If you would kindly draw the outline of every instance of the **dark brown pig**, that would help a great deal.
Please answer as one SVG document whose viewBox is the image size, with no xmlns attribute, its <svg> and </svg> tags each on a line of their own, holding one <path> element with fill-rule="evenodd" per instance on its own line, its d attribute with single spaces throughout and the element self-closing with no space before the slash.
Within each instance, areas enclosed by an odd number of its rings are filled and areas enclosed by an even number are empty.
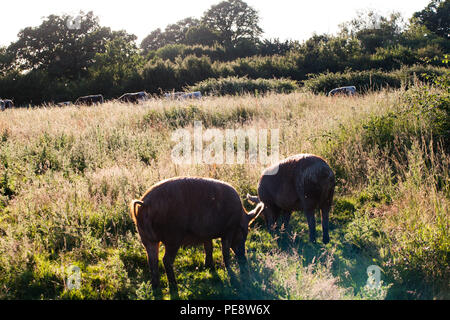
<svg viewBox="0 0 450 320">
<path fill-rule="evenodd" d="M 99 94 L 97 95 L 92 95 L 80 97 L 75 101 L 75 105 L 85 105 L 90 106 L 104 103 L 104 99 L 103 95 Z"/>
<path fill-rule="evenodd" d="M 149 99 L 149 97 L 147 93 L 145 92 L 137 92 L 133 93 L 128 93 L 124 94 L 117 99 L 122 102 L 136 103 L 136 104 L 140 102 L 141 101 L 145 101 Z"/>
<path fill-rule="evenodd" d="M 247 272 L 247 262 L 245 254 L 245 243 L 250 222 L 257 217 L 263 208 L 262 204 L 250 213 L 246 212 L 242 205 L 239 195 L 231 185 L 217 180 L 200 178 L 185 178 L 175 178 L 162 181 L 150 188 L 140 200 L 132 200 L 130 208 L 130 212 L 144 246 L 147 252 L 148 262 L 152 276 L 152 285 L 155 290 L 160 284 L 160 278 L 158 268 L 158 255 L 160 242 L 164 243 L 165 251 L 163 263 L 171 287 L 177 288 L 173 267 L 176 254 L 180 246 L 204 244 L 206 257 L 205 262 L 207 266 L 213 267 L 212 248 L 212 239 L 221 238 L 222 244 L 223 261 L 232 280 L 234 279 L 234 274 L 230 266 L 230 247 L 238 258 L 241 274 Z"/>
<path fill-rule="evenodd" d="M 306 154 L 298 154 L 290 157 L 271 167 L 266 169 L 260 179 L 258 187 L 258 197 L 247 195 L 248 199 L 255 203 L 261 202 L 265 204 L 262 212 L 267 224 L 268 230 L 273 230 L 275 223 L 281 214 L 285 228 L 287 228 L 292 211 L 304 211 L 307 218 L 309 229 L 309 237 L 311 242 L 316 242 L 316 231 L 315 210 L 320 209 L 322 213 L 323 243 L 329 243 L 329 214 L 331 207 L 335 184 L 335 177 L 333 172 L 326 162 L 321 158 L 317 156 Z"/>
</svg>

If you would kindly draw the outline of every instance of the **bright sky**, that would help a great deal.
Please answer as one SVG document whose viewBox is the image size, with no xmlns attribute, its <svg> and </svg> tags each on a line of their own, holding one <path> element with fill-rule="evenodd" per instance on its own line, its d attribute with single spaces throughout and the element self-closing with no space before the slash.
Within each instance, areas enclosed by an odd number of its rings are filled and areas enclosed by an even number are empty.
<svg viewBox="0 0 450 320">
<path fill-rule="evenodd" d="M 114 30 L 124 29 L 128 32 L 137 35 L 139 43 L 145 36 L 158 27 L 164 29 L 166 25 L 191 16 L 199 18 L 214 4 L 221 2 L 221 0 L 197 0 L 193 1 L 179 0 L 144 1 L 132 0 L 113 1 L 85 0 L 41 0 L 37 1 L 13 0 L 2 0 L 1 6 L 2 18 L 2 26 L 0 30 L 0 45 L 8 45 L 17 39 L 17 35 L 20 30 L 28 26 L 39 26 L 43 18 L 51 14 L 61 14 L 66 13 L 75 15 L 81 10 L 85 12 L 92 11 L 99 17 L 101 25 L 110 27 Z M 355 17 L 358 10 L 369 8 L 377 10 L 386 15 L 394 11 L 400 11 L 405 19 L 409 19 L 413 13 L 422 9 L 428 4 L 430 0 L 323 0 L 244 0 L 251 6 L 259 12 L 260 24 L 265 33 L 262 37 L 298 40 L 306 40 L 314 33 L 335 33 L 338 29 L 338 25 Z"/>
</svg>

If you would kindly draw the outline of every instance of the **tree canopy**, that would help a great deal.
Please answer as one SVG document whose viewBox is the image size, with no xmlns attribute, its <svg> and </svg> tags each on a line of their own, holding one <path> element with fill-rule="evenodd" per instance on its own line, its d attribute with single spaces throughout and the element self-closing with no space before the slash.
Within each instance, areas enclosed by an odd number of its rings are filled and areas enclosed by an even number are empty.
<svg viewBox="0 0 450 320">
<path fill-rule="evenodd" d="M 346 23 L 341 24 L 341 34 L 348 37 L 353 37 L 359 40 L 366 53 L 375 53 L 376 48 L 390 46 L 397 44 L 401 33 L 404 27 L 404 23 L 401 14 L 398 12 L 391 13 L 388 17 L 383 16 L 373 10 L 367 10 L 363 11 L 359 11 L 357 17 Z"/>
<path fill-rule="evenodd" d="M 257 11 L 252 8 L 242 0 L 227 0 L 213 6 L 204 13 L 203 17 L 199 20 L 191 17 L 181 20 L 174 24 L 169 24 L 163 31 L 159 28 L 151 32 L 141 43 L 141 48 L 146 56 L 152 50 L 156 50 L 166 45 L 172 44 L 205 45 L 211 46 L 215 44 L 219 44 L 229 48 L 238 46 L 249 41 L 256 43 L 262 33 L 262 29 L 258 26 L 259 18 Z"/>
<path fill-rule="evenodd" d="M 420 11 L 415 13 L 413 16 L 419 23 L 425 26 L 432 32 L 441 37 L 448 39 L 450 38 L 450 0 L 432 0 L 427 6 L 427 7 Z"/>
<path fill-rule="evenodd" d="M 16 67 L 20 70 L 35 70 L 39 69 L 46 70 L 50 76 L 55 78 L 62 77 L 70 79 L 79 79 L 87 75 L 88 67 L 93 64 L 96 54 L 101 53 L 105 51 L 107 42 L 120 37 L 125 39 L 130 42 L 136 40 L 136 36 L 128 34 L 124 31 L 112 32 L 110 28 L 99 26 L 98 19 L 92 12 L 85 13 L 81 12 L 78 18 L 78 25 L 71 27 L 72 17 L 67 15 L 58 16 L 56 15 L 51 15 L 45 18 L 43 22 L 37 27 L 28 27 L 20 31 L 18 35 L 19 39 L 8 48 L 8 52 L 14 55 Z"/>
<path fill-rule="evenodd" d="M 200 23 L 199 20 L 191 17 L 183 19 L 174 24 L 170 24 L 166 27 L 164 31 L 159 28 L 153 31 L 146 37 L 142 40 L 141 44 L 141 48 L 146 56 L 151 50 L 156 50 L 167 45 L 174 44 L 185 44 L 189 41 L 186 40 L 186 35 L 188 31 L 199 26 Z"/>
<path fill-rule="evenodd" d="M 259 17 L 257 11 L 241 0 L 228 0 L 212 6 L 203 16 L 202 21 L 208 28 L 218 33 L 221 44 L 225 46 L 234 46 L 239 44 L 240 40 L 244 39 L 256 41 L 263 32 L 263 31 L 259 26 Z"/>
</svg>

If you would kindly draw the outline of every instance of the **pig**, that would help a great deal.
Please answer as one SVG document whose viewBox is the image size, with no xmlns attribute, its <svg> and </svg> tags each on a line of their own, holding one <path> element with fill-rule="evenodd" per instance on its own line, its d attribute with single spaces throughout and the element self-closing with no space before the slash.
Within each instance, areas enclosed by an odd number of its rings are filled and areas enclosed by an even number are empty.
<svg viewBox="0 0 450 320">
<path fill-rule="evenodd" d="M 173 265 L 177 251 L 182 246 L 196 245 L 203 244 L 206 256 L 205 261 L 206 266 L 213 267 L 212 247 L 212 239 L 221 238 L 223 259 L 228 274 L 233 280 L 235 276 L 230 265 L 230 247 L 234 252 L 238 259 L 241 275 L 246 275 L 248 271 L 245 250 L 245 243 L 250 223 L 259 215 L 263 208 L 262 204 L 257 206 L 253 211 L 247 213 L 236 190 L 230 185 L 222 181 L 204 178 L 184 177 L 178 177 L 159 182 L 150 188 L 140 200 L 133 200 L 130 205 L 130 213 L 146 251 L 149 266 L 151 273 L 151 282 L 154 290 L 160 287 L 160 278 L 158 268 L 158 256 L 160 243 L 164 243 L 165 251 L 163 263 L 171 289 L 178 290 L 173 269 Z"/>
<path fill-rule="evenodd" d="M 315 210 L 320 208 L 322 215 L 323 243 L 329 243 L 329 215 L 331 208 L 335 185 L 335 175 L 325 160 L 318 156 L 307 154 L 299 154 L 290 157 L 266 169 L 263 173 L 259 181 L 258 190 L 258 196 L 252 196 L 247 193 L 247 198 L 250 202 L 257 203 L 263 203 L 264 207 L 262 213 L 266 221 L 267 227 L 269 231 L 273 231 L 276 222 L 281 214 L 285 229 L 289 227 L 288 226 L 292 211 L 304 211 L 307 218 L 309 231 L 309 239 L 312 243 L 316 241 L 316 231 Z"/>
</svg>

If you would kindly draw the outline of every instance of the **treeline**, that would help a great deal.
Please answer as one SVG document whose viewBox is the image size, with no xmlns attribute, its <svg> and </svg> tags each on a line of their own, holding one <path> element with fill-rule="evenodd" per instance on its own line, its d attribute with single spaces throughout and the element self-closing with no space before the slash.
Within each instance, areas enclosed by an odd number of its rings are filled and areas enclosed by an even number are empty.
<svg viewBox="0 0 450 320">
<path fill-rule="evenodd" d="M 203 88 L 208 79 L 218 79 L 215 83 L 229 83 L 230 79 L 235 79 L 238 93 L 243 91 L 245 81 L 264 79 L 290 79 L 300 84 L 316 82 L 320 74 L 337 73 L 336 77 L 349 81 L 328 81 L 329 85 L 316 85 L 312 91 L 321 92 L 329 89 L 331 83 L 346 83 L 355 80 L 350 75 L 359 75 L 358 81 L 367 78 L 369 82 L 357 85 L 369 87 L 383 87 L 383 81 L 377 86 L 371 86 L 373 72 L 386 73 L 401 69 L 408 74 L 413 70 L 439 73 L 438 69 L 430 67 L 423 69 L 421 65 L 440 66 L 443 56 L 450 51 L 449 31 L 450 1 L 432 0 L 427 7 L 413 15 L 406 25 L 399 13 L 393 13 L 386 18 L 372 11 L 359 13 L 355 19 L 342 24 L 337 35 L 315 35 L 303 42 L 272 39 L 261 39 L 262 29 L 258 26 L 259 18 L 256 11 L 241 0 L 228 0 L 211 7 L 200 19 L 188 18 L 167 26 L 164 31 L 158 29 L 152 32 L 137 46 L 135 36 L 122 31 L 114 31 L 101 26 L 93 13 L 80 13 L 75 24 L 70 23 L 73 17 L 52 15 L 44 19 L 41 26 L 25 28 L 18 34 L 19 40 L 7 47 L 0 49 L 0 97 L 13 97 L 17 105 L 73 100 L 79 96 L 101 92 L 106 98 L 116 97 L 125 92 L 145 90 L 153 94 L 192 87 L 203 81 L 199 88 Z M 386 81 L 385 86 L 399 86 L 407 77 L 396 72 L 395 81 Z M 254 82 L 245 86 L 251 89 Z M 368 77 L 360 77 L 365 71 Z"/>
</svg>

